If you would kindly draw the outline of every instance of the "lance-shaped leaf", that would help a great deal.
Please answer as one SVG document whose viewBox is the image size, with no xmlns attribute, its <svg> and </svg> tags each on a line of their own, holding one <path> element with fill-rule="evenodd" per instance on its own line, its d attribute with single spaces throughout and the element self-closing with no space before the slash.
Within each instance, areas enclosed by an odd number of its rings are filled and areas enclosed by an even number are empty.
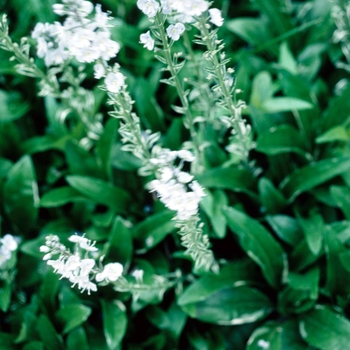
<svg viewBox="0 0 350 350">
<path fill-rule="evenodd" d="M 4 204 L 5 210 L 11 219 L 19 228 L 25 232 L 32 227 L 36 220 L 38 213 L 39 196 L 34 167 L 31 158 L 28 156 L 24 156 L 15 164 L 14 164 L 8 173 L 8 179 L 4 186 Z"/>
<path fill-rule="evenodd" d="M 84 176 L 73 175 L 65 177 L 67 181 L 74 189 L 83 194 L 88 198 L 94 200 L 96 203 L 103 204 L 110 207 L 116 211 L 121 213 L 126 211 L 127 207 L 130 202 L 130 197 L 127 191 L 124 190 L 109 183 L 102 180 L 90 177 Z"/>
<path fill-rule="evenodd" d="M 282 190 L 289 200 L 292 201 L 300 194 L 313 188 L 329 180 L 334 177 L 343 173 L 350 169 L 350 161 L 349 157 L 339 157 L 335 158 L 325 159 L 308 165 L 302 168 L 296 170 L 290 175 L 283 180 L 280 186 Z"/>
<path fill-rule="evenodd" d="M 282 248 L 269 231 L 258 222 L 247 215 L 231 207 L 223 209 L 226 216 L 228 225 L 233 232 L 238 236 L 240 244 L 250 258 L 256 262 L 261 268 L 265 278 L 271 286 L 276 287 L 280 286 L 282 273 L 284 266 L 284 252 Z"/>
<path fill-rule="evenodd" d="M 350 324 L 349 320 L 332 310 L 324 306 L 319 305 L 313 310 L 304 315 L 303 316 L 300 321 L 300 332 L 305 341 L 312 346 L 322 350 L 348 349 L 350 341 Z"/>
</svg>

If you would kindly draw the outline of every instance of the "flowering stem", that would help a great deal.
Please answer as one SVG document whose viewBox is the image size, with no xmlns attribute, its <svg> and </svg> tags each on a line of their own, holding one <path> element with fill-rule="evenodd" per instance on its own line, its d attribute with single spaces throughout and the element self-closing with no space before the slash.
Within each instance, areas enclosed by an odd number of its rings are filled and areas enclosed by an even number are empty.
<svg viewBox="0 0 350 350">
<path fill-rule="evenodd" d="M 24 65 L 30 69 L 27 73 L 31 72 L 30 76 L 39 78 L 47 84 L 52 90 L 53 94 L 60 96 L 61 94 L 57 81 L 53 81 L 49 79 L 47 75 L 40 69 L 36 66 L 32 58 L 30 58 L 19 49 L 19 44 L 13 43 L 11 39 L 7 34 L 3 27 L 5 24 L 6 18 L 3 18 L 3 22 L 0 28 L 0 36 L 1 46 L 6 50 L 14 53 L 15 57 L 19 62 L 19 63 Z"/>
<path fill-rule="evenodd" d="M 142 150 L 141 154 L 133 154 L 140 158 L 141 155 L 143 161 L 148 162 L 152 157 L 150 151 L 148 148 L 144 138 L 142 135 L 140 127 L 140 121 L 136 114 L 132 112 L 132 104 L 133 102 L 128 92 L 123 89 L 120 93 L 114 94 L 110 94 L 111 101 L 114 102 L 114 108 L 115 112 L 113 114 L 124 121 L 126 128 L 125 132 L 130 132 L 134 139 L 133 143 L 137 146 Z M 130 137 L 126 138 L 123 132 L 123 127 L 121 127 L 119 131 L 126 141 L 132 142 L 131 141 Z"/>
<path fill-rule="evenodd" d="M 245 158 L 244 161 L 247 162 L 249 150 L 246 146 L 246 138 L 240 127 L 240 122 L 243 122 L 240 112 L 240 107 L 237 108 L 234 103 L 230 89 L 226 86 L 225 80 L 226 68 L 220 57 L 220 48 L 218 48 L 216 44 L 212 34 L 209 32 L 205 18 L 202 15 L 199 19 L 199 28 L 201 32 L 203 41 L 207 47 L 209 55 L 213 65 L 223 98 L 224 105 L 230 114 L 234 129 L 236 131 L 241 142 L 242 147 L 244 147 L 244 154 Z"/>
<path fill-rule="evenodd" d="M 166 61 L 167 67 L 174 81 L 174 85 L 176 89 L 181 102 L 183 111 L 185 116 L 185 125 L 189 128 L 192 138 L 195 150 L 197 156 L 200 157 L 202 152 L 201 152 L 197 136 L 197 133 L 195 129 L 193 119 L 194 119 L 190 110 L 188 101 L 186 95 L 179 78 L 171 55 L 171 51 L 164 28 L 162 17 L 160 13 L 157 13 L 156 17 L 156 24 L 159 31 L 160 38 L 162 42 L 163 47 L 164 57 Z"/>
</svg>

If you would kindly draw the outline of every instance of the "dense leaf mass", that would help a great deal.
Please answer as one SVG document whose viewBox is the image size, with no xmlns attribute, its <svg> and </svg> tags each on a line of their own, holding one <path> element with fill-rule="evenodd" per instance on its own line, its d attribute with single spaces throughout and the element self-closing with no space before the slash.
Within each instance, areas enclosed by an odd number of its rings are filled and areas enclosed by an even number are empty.
<svg viewBox="0 0 350 350">
<path fill-rule="evenodd" d="M 6 13 L 0 23 L 0 350 L 95 350 L 138 349 L 333 350 L 348 350 L 350 341 L 350 4 L 344 0 L 293 1 L 269 0 L 215 0 L 211 3 L 205 0 L 103 0 L 97 1 L 65 0 L 56 4 L 54 0 L 0 0 L 0 14 Z"/>
</svg>

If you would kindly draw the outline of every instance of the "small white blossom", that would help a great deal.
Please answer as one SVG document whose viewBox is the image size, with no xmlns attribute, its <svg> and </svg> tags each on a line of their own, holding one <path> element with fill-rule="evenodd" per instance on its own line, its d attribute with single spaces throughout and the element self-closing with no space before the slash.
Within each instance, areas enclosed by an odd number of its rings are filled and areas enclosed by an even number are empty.
<svg viewBox="0 0 350 350">
<path fill-rule="evenodd" d="M 124 82 L 125 78 L 124 75 L 119 72 L 115 73 L 113 72 L 109 72 L 106 77 L 104 81 L 106 86 L 107 91 L 114 93 L 118 93 L 123 86 L 124 86 Z"/>
<path fill-rule="evenodd" d="M 161 3 L 162 13 L 166 15 L 171 14 L 172 10 L 172 9 L 169 4 L 169 0 L 161 0 Z"/>
<path fill-rule="evenodd" d="M 93 242 L 87 238 L 76 235 L 73 235 L 68 238 L 69 241 L 79 244 L 80 248 L 81 248 L 87 251 L 96 251 L 99 250 L 95 247 L 94 246 L 95 242 Z"/>
<path fill-rule="evenodd" d="M 257 345 L 263 349 L 269 349 L 270 347 L 270 342 L 267 341 L 263 339 L 260 339 L 257 344 Z"/>
<path fill-rule="evenodd" d="M 142 283 L 143 278 L 144 274 L 144 271 L 140 269 L 137 269 L 133 271 L 132 275 L 136 280 L 137 282 Z"/>
<path fill-rule="evenodd" d="M 99 282 L 104 281 L 102 280 L 115 282 L 122 274 L 123 270 L 123 266 L 119 263 L 110 263 L 106 265 L 105 266 L 102 272 L 97 274 L 96 277 L 96 281 Z"/>
<path fill-rule="evenodd" d="M 180 150 L 178 151 L 177 152 L 177 156 L 182 159 L 188 162 L 191 162 L 195 160 L 195 158 L 194 156 L 190 151 L 186 150 Z"/>
<path fill-rule="evenodd" d="M 154 0 L 138 0 L 137 3 L 138 8 L 146 15 L 150 18 L 154 17 L 157 13 L 159 8 L 159 3 Z"/>
<path fill-rule="evenodd" d="M 145 45 L 143 46 L 149 50 L 153 50 L 155 41 L 154 40 L 151 36 L 150 31 L 148 31 L 145 33 L 140 35 L 140 43 Z"/>
<path fill-rule="evenodd" d="M 17 241 L 13 236 L 9 234 L 5 234 L 0 240 L 0 241 L 5 248 L 11 251 L 15 251 L 17 249 L 18 245 Z"/>
<path fill-rule="evenodd" d="M 97 80 L 98 79 L 102 78 L 105 74 L 105 68 L 103 64 L 99 63 L 94 65 L 94 76 Z"/>
<path fill-rule="evenodd" d="M 19 238 L 15 237 L 10 234 L 6 234 L 1 238 L 0 239 L 0 266 L 10 259 L 12 255 L 12 252 L 16 250 L 18 247 Z"/>
<path fill-rule="evenodd" d="M 170 25 L 166 30 L 168 37 L 175 41 L 177 41 L 180 37 L 181 34 L 185 31 L 185 27 L 183 23 L 177 23 L 174 25 Z"/>
<path fill-rule="evenodd" d="M 211 8 L 213 9 L 209 9 L 210 21 L 210 22 L 219 27 L 222 26 L 224 19 L 223 21 L 222 15 L 220 10 L 216 8 Z"/>
</svg>

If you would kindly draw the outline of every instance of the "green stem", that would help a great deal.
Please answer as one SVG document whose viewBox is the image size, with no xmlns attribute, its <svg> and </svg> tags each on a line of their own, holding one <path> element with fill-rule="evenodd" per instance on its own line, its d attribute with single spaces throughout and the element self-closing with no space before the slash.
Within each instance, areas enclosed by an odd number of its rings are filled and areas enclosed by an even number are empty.
<svg viewBox="0 0 350 350">
<path fill-rule="evenodd" d="M 137 143 L 142 147 L 144 159 L 148 160 L 152 158 L 151 154 L 148 148 L 143 139 L 140 128 L 140 124 L 135 121 L 132 116 L 132 110 L 131 103 L 132 105 L 131 99 L 129 95 L 126 91 L 122 91 L 122 92 L 116 95 L 117 100 L 116 100 L 120 107 L 119 111 L 115 109 L 117 113 L 121 115 L 126 123 L 129 125 L 135 138 L 137 139 Z"/>
<path fill-rule="evenodd" d="M 12 42 L 11 38 L 5 33 L 0 29 L 0 39 L 7 50 L 14 53 L 15 57 L 19 63 L 26 65 L 32 71 L 34 76 L 38 77 L 48 85 L 56 95 L 60 96 L 61 94 L 60 90 L 56 83 L 50 80 L 44 72 L 35 65 L 34 61 L 22 52 L 19 48 L 18 44 Z"/>
<path fill-rule="evenodd" d="M 205 18 L 202 15 L 199 19 L 200 29 L 202 33 L 202 39 L 205 43 L 209 52 L 212 53 L 211 57 L 215 71 L 221 90 L 222 94 L 224 98 L 225 105 L 231 117 L 234 129 L 238 135 L 245 152 L 245 158 L 247 158 L 249 149 L 246 148 L 245 137 L 240 127 L 239 122 L 243 122 L 240 114 L 233 101 L 230 89 L 229 90 L 225 82 L 224 70 L 226 74 L 226 69 L 223 69 L 224 66 L 221 64 L 221 60 L 219 57 L 219 51 L 216 46 L 211 39 L 211 36 L 209 32 Z M 244 160 L 247 161 L 247 159 Z"/>
<path fill-rule="evenodd" d="M 183 108 L 186 122 L 186 124 L 189 128 L 197 156 L 201 159 L 201 154 L 200 147 L 198 142 L 197 133 L 194 126 L 194 119 L 190 110 L 188 101 L 186 95 L 176 71 L 171 55 L 171 51 L 164 28 L 162 17 L 160 13 L 157 13 L 156 18 L 156 24 L 159 31 L 160 38 L 163 46 L 164 57 L 166 61 L 168 69 L 171 75 L 174 80 L 175 86 Z"/>
</svg>

